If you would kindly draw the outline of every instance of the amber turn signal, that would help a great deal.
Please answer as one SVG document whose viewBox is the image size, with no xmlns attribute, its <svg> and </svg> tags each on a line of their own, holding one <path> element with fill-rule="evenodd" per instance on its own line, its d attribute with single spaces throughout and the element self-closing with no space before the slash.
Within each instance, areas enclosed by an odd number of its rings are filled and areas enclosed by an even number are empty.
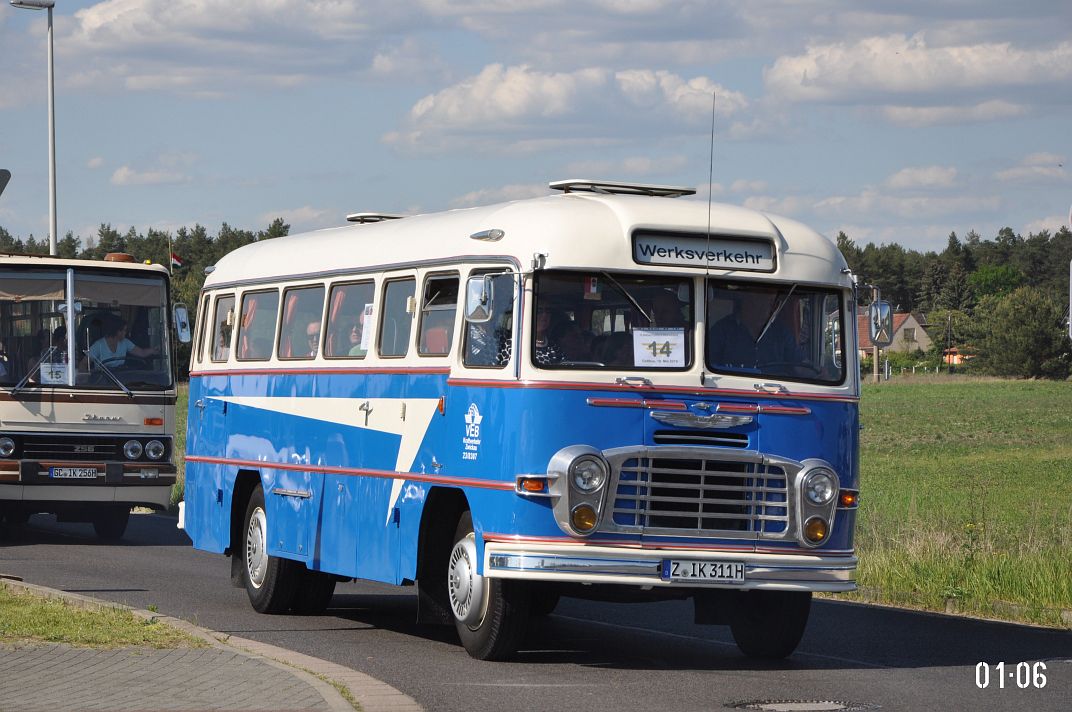
<svg viewBox="0 0 1072 712">
<path fill-rule="evenodd" d="M 520 487 L 523 491 L 528 492 L 537 493 L 545 491 L 546 487 L 544 478 L 524 478 L 520 480 Z"/>
<path fill-rule="evenodd" d="M 839 493 L 839 507 L 848 508 L 856 507 L 858 503 L 858 493 L 853 491 L 844 490 Z"/>
<path fill-rule="evenodd" d="M 818 543 L 822 541 L 826 538 L 828 531 L 826 521 L 819 517 L 813 517 L 805 523 L 804 533 L 805 537 L 809 542 Z"/>
<path fill-rule="evenodd" d="M 164 418 L 144 418 L 143 424 L 147 426 L 164 426 Z"/>
<path fill-rule="evenodd" d="M 595 527 L 597 523 L 597 518 L 595 510 L 589 504 L 580 504 L 572 512 L 572 522 L 575 530 L 582 533 L 586 533 L 592 531 Z"/>
</svg>

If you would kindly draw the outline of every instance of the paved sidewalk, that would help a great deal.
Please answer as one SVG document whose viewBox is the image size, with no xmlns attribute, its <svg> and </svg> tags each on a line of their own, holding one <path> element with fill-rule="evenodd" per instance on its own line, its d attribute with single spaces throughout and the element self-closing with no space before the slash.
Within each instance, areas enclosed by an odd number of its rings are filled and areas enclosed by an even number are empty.
<svg viewBox="0 0 1072 712">
<path fill-rule="evenodd" d="M 209 647 L 160 650 L 138 647 L 105 650 L 52 643 L 0 644 L 0 712 L 44 712 L 93 710 L 131 712 L 216 710 L 242 712 L 310 711 L 353 712 L 356 708 L 365 712 L 422 712 L 418 703 L 395 689 L 364 674 L 336 664 L 255 641 L 224 635 L 180 620 L 100 600 L 1 578 L 0 586 L 64 600 L 87 609 L 123 608 L 145 618 L 154 617 L 207 642 Z M 358 703 L 355 708 L 336 688 L 341 686 Z"/>
</svg>

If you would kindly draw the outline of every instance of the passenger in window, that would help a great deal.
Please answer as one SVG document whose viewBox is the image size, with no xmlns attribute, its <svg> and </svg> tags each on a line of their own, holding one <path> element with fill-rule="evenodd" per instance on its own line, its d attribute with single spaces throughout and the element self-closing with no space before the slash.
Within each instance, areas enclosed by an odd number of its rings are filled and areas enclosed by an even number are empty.
<svg viewBox="0 0 1072 712">
<path fill-rule="evenodd" d="M 777 294 L 752 293 L 737 296 L 731 313 L 714 324 L 711 330 L 710 347 L 710 357 L 712 364 L 733 368 L 753 369 L 775 364 L 786 366 L 798 363 L 801 359 L 796 338 L 781 318 L 769 323 L 777 306 Z"/>
<path fill-rule="evenodd" d="M 317 321 L 312 321 L 307 325 L 306 332 L 309 348 L 306 356 L 313 359 L 317 354 L 319 346 L 320 336 L 320 323 L 318 319 Z"/>
<path fill-rule="evenodd" d="M 88 351 L 88 356 L 79 367 L 84 369 L 90 365 L 102 364 L 109 367 L 124 366 L 128 355 L 144 359 L 160 354 L 159 348 L 151 347 L 145 348 L 137 346 L 127 336 L 127 324 L 125 320 L 116 318 L 105 325 L 104 335 L 92 344 Z"/>
<path fill-rule="evenodd" d="M 539 349 L 537 353 L 537 361 L 543 363 L 578 362 L 590 360 L 590 354 L 587 347 L 587 343 L 581 328 L 575 321 L 565 320 L 554 325 L 549 331 L 547 345 L 543 354 L 543 362 Z"/>
<path fill-rule="evenodd" d="M 666 290 L 660 290 L 653 299 L 651 311 L 654 326 L 662 328 L 684 328 L 686 324 L 682 309 L 682 303 L 675 294 Z"/>
<path fill-rule="evenodd" d="M 348 353 L 349 356 L 363 357 L 367 354 L 367 350 L 362 348 L 361 344 L 364 327 L 365 316 L 363 311 L 359 317 L 358 321 L 354 323 L 349 331 L 348 335 L 350 346 Z"/>
</svg>

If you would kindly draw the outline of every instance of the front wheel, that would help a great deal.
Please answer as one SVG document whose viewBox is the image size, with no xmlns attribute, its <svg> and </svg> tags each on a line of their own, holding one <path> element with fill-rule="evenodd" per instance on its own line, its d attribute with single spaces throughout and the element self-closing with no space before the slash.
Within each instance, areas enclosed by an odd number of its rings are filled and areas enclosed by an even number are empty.
<svg viewBox="0 0 1072 712">
<path fill-rule="evenodd" d="M 802 637 L 809 617 L 812 594 L 808 592 L 753 590 L 738 592 L 731 612 L 730 629 L 737 645 L 746 656 L 771 659 L 785 658 L 794 652 Z"/>
<path fill-rule="evenodd" d="M 471 657 L 482 660 L 505 660 L 514 655 L 525 634 L 529 617 L 529 600 L 524 583 L 484 577 L 477 573 L 477 549 L 471 514 L 467 511 L 462 516 L 455 531 L 454 544 L 448 559 L 447 574 L 448 597 L 459 637 L 463 646 Z"/>
<path fill-rule="evenodd" d="M 240 551 L 243 558 L 245 586 L 250 601 L 254 609 L 262 613 L 282 613 L 289 610 L 294 600 L 300 577 L 301 563 L 268 555 L 267 550 L 268 525 L 262 486 L 258 485 L 251 494 L 244 518 Z"/>
</svg>

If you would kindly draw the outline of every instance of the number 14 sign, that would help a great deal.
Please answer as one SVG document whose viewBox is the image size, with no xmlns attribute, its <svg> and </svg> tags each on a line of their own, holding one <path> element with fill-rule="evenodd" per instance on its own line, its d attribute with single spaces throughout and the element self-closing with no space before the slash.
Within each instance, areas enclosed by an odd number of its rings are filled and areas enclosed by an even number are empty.
<svg viewBox="0 0 1072 712">
<path fill-rule="evenodd" d="M 634 329 L 633 334 L 633 340 L 634 362 L 636 367 L 677 368 L 686 367 L 685 330 L 678 328 L 650 328 L 648 329 Z"/>
</svg>

